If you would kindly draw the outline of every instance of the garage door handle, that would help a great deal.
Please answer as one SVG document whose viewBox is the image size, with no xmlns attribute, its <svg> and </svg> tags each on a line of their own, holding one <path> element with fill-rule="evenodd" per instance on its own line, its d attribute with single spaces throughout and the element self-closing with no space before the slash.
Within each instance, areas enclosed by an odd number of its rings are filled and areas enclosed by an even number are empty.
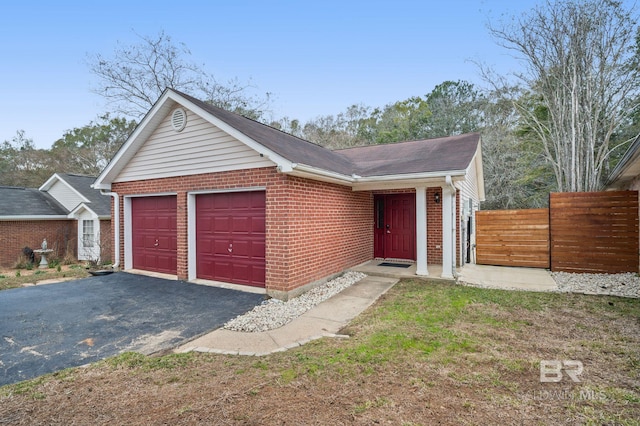
<svg viewBox="0 0 640 426">
<path fill-rule="evenodd" d="M 159 242 L 156 238 L 155 242 L 154 247 L 158 247 L 159 246 Z"/>
<path fill-rule="evenodd" d="M 233 244 L 229 244 L 228 252 L 231 253 L 232 253 L 233 249 Z"/>
</svg>

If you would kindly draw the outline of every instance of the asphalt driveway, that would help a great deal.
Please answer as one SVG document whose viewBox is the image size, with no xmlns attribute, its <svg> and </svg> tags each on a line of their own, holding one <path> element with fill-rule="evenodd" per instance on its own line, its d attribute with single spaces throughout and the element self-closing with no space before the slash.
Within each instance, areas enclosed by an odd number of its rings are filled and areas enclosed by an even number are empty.
<svg viewBox="0 0 640 426">
<path fill-rule="evenodd" d="M 120 272 L 105 276 L 95 277 L 55 284 L 0 291 L 0 386 L 28 379 L 66 368 L 82 365 L 127 351 L 134 351 L 148 354 L 173 347 L 219 327 L 230 319 L 251 309 L 265 298 L 261 295 Z"/>
</svg>

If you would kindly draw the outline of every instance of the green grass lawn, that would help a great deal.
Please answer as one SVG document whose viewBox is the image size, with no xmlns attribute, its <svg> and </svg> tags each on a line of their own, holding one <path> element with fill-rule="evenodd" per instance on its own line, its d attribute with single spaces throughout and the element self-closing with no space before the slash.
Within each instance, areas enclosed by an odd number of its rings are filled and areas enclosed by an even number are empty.
<svg viewBox="0 0 640 426">
<path fill-rule="evenodd" d="M 293 350 L 259 358 L 194 353 L 147 357 L 129 352 L 82 369 L 69 370 L 0 389 L 0 425 L 5 418 L 16 424 L 42 423 L 143 424 L 417 424 L 594 424 L 638 425 L 640 417 L 640 300 L 571 294 L 516 292 L 475 288 L 417 280 L 403 280 L 343 331 L 350 339 L 322 339 Z M 576 383 L 565 373 L 559 383 L 540 383 L 541 360 L 578 360 L 585 366 Z"/>
</svg>

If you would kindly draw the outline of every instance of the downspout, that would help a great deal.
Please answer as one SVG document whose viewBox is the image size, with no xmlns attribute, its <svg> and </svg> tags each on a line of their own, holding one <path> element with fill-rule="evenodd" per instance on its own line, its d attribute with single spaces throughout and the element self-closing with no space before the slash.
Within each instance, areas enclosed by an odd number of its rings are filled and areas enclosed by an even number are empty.
<svg viewBox="0 0 640 426">
<path fill-rule="evenodd" d="M 445 180 L 446 185 L 449 186 L 452 192 L 452 211 L 451 213 L 452 217 L 451 224 L 452 228 L 451 230 L 453 238 L 452 241 L 452 273 L 454 277 L 457 277 L 457 272 L 456 265 L 458 252 L 457 249 L 457 240 L 458 242 L 457 230 L 458 218 L 456 213 L 457 205 L 456 198 L 457 190 L 454 185 L 452 181 L 451 175 L 446 175 Z"/>
<path fill-rule="evenodd" d="M 120 220 L 119 201 L 119 197 L 117 193 L 113 192 L 105 192 L 104 190 L 100 190 L 101 194 L 104 195 L 113 197 L 114 205 L 114 249 L 115 261 L 111 268 L 115 269 L 119 267 L 120 259 L 120 245 L 119 240 L 120 232 Z"/>
</svg>

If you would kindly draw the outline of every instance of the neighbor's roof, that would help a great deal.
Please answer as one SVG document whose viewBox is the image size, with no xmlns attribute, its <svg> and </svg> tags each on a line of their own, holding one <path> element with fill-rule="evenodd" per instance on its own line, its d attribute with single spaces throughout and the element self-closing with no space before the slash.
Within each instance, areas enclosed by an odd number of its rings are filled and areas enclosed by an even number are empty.
<svg viewBox="0 0 640 426">
<path fill-rule="evenodd" d="M 84 197 L 89 200 L 90 204 L 87 206 L 99 216 L 110 216 L 111 212 L 111 197 L 101 194 L 98 190 L 91 188 L 91 186 L 97 177 L 94 176 L 90 176 L 74 174 L 58 173 L 56 174 L 80 193 Z"/>
<path fill-rule="evenodd" d="M 28 188 L 0 186 L 0 216 L 58 216 L 65 219 L 68 211 L 49 194 L 34 188 Z"/>
</svg>

